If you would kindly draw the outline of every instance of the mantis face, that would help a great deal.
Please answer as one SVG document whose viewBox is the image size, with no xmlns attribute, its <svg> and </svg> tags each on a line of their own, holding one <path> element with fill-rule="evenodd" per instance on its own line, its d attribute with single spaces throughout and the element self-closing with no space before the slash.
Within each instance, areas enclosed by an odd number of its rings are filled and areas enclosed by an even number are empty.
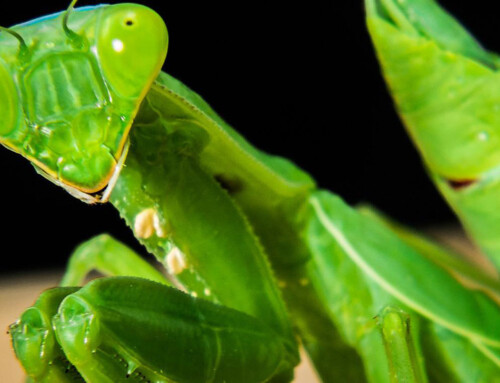
<svg viewBox="0 0 500 383">
<path fill-rule="evenodd" d="M 159 73 L 167 52 L 168 38 L 166 27 L 160 16 L 145 6 L 131 4 L 80 8 L 71 14 L 72 6 L 68 11 L 32 21 L 5 31 L 0 37 L 2 48 L 0 56 L 0 143 L 29 159 L 40 173 L 78 197 L 89 202 L 107 199 L 106 189 L 110 190 L 124 160 L 128 133 L 140 104 L 152 83 Z"/>
</svg>

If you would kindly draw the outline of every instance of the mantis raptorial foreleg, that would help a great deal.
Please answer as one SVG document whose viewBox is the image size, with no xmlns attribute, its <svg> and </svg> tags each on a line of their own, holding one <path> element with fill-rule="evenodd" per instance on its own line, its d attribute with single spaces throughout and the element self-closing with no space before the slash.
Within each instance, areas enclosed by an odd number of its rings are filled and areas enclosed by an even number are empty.
<svg viewBox="0 0 500 383">
<path fill-rule="evenodd" d="M 14 348 L 18 357 L 27 373 L 34 381 L 46 383 L 61 382 L 73 383 L 85 381 L 78 372 L 74 365 L 69 362 L 57 341 L 52 322 L 57 313 L 63 299 L 79 289 L 72 287 L 52 289 L 42 293 L 34 305 L 23 313 L 18 322 L 12 326 L 10 330 L 12 335 Z M 166 278 L 157 270 L 141 258 L 132 250 L 108 235 L 101 235 L 81 244 L 70 257 L 66 271 L 61 282 L 62 286 L 78 286 L 84 283 L 89 273 L 94 270 L 106 276 L 126 275 L 144 278 L 168 285 Z M 123 363 L 117 359 L 118 368 Z"/>
<path fill-rule="evenodd" d="M 113 203 L 131 226 L 135 227 L 143 211 L 154 209 L 157 216 L 161 230 L 150 237 L 138 237 L 166 267 L 173 276 L 193 294 L 228 306 L 258 317 L 291 338 L 291 331 L 286 312 L 271 270 L 262 248 L 250 225 L 225 190 L 202 169 L 194 155 L 185 155 L 175 151 L 180 150 L 189 151 L 189 138 L 178 132 L 170 134 L 162 127 L 137 127 L 131 141 L 135 143 L 131 149 L 128 165 L 119 180 L 111 197 Z M 179 143 L 180 149 L 164 147 L 164 142 Z M 172 241 L 177 249 L 171 250 Z"/>
<path fill-rule="evenodd" d="M 257 152 L 230 130 L 198 95 L 170 76 L 162 75 L 153 89 L 147 103 L 143 105 L 132 136 L 132 143 L 127 163 L 111 197 L 111 201 L 131 227 L 135 228 L 138 215 L 154 207 L 162 229 L 180 251 L 183 267 L 173 270 L 169 261 L 172 254 L 169 242 L 156 234 L 141 240 L 189 291 L 246 312 L 245 304 L 255 306 L 257 290 L 266 279 L 267 261 L 254 250 L 233 250 L 256 241 L 258 248 L 268 254 L 301 337 L 324 381 L 332 381 L 346 375 L 346 365 L 352 364 L 348 374 L 359 380 L 364 373 L 359 366 L 359 358 L 353 350 L 338 339 L 337 331 L 315 289 L 309 284 L 306 265 L 309 255 L 301 237 L 304 223 L 296 211 L 302 209 L 301 205 L 310 181 L 288 161 Z M 227 160 L 227 150 L 235 151 L 234 158 L 251 156 L 251 165 L 271 180 L 266 184 L 245 166 Z M 226 129 L 231 140 L 238 140 L 238 145 L 226 147 L 221 138 L 215 138 L 221 129 Z M 333 367 L 329 355 L 338 354 L 340 349 L 344 357 Z M 243 300 L 238 298 L 236 287 L 241 286 L 249 297 Z M 224 146 L 219 150 L 210 149 L 210 144 Z M 249 285 L 253 286 L 253 291 L 248 291 Z M 204 144 L 209 146 L 200 152 Z M 227 281 L 233 277 L 231 285 Z"/>
<path fill-rule="evenodd" d="M 90 283 L 83 291 L 63 301 L 66 296 L 74 293 L 78 289 L 72 288 L 54 289 L 42 294 L 33 308 L 28 309 L 11 329 L 18 356 L 27 371 L 36 381 L 53 382 L 54 375 L 78 369 L 87 381 L 131 382 L 149 380 L 160 382 L 173 380 L 184 382 L 226 381 L 226 375 L 244 382 L 255 382 L 267 380 L 283 367 L 286 371 L 288 350 L 282 338 L 260 321 L 221 306 L 214 306 L 206 312 L 207 303 L 183 294 L 176 294 L 171 290 L 157 288 L 159 297 L 150 294 L 154 289 L 145 279 L 136 278 L 118 282 L 114 279 L 98 282 L 99 288 Z M 90 270 L 96 270 L 106 275 L 124 275 L 140 277 L 165 283 L 165 278 L 130 249 L 107 235 L 101 235 L 79 246 L 71 257 L 63 283 L 80 284 Z M 158 367 L 150 367 L 151 356 L 136 348 L 131 356 L 128 345 L 120 345 L 124 333 L 141 337 L 147 333 L 151 334 L 159 346 L 168 347 L 170 353 L 159 352 L 173 364 L 183 365 L 171 355 L 181 356 L 181 360 L 189 353 L 205 359 L 194 368 L 180 369 L 167 366 L 164 361 L 158 362 L 166 371 L 157 375 Z M 107 328 L 116 331 L 116 322 L 121 323 L 123 334 L 108 334 L 105 328 L 106 314 L 94 306 L 100 303 L 105 310 L 111 310 L 110 322 L 115 324 Z M 197 331 L 198 326 L 210 332 L 210 323 L 205 323 L 211 312 L 221 316 L 214 320 L 212 335 Z M 251 359 L 257 375 L 248 374 L 245 366 L 238 366 L 238 361 L 243 362 Z M 160 309 L 165 305 L 164 301 L 168 301 L 172 308 L 169 317 L 154 318 L 153 312 L 159 315 L 167 315 Z M 34 310 L 44 317 L 45 323 L 43 329 L 32 319 Z M 77 382 L 80 378 L 74 373 L 62 376 L 69 382 Z M 198 307 L 199 318 L 185 318 L 186 313 L 194 313 L 193 307 Z M 167 326 L 169 322 L 178 329 L 153 327 L 154 322 Z M 178 342 L 173 334 L 183 333 L 183 342 Z M 198 345 L 193 349 L 193 340 L 188 340 L 191 333 L 197 340 Z M 147 344 L 148 349 L 154 350 L 155 346 L 151 340 Z M 166 334 L 171 340 L 159 338 L 157 334 Z M 245 371 L 245 376 L 237 377 L 236 371 Z M 199 339 L 207 339 L 204 346 L 199 345 Z M 255 349 L 248 347 L 249 341 L 255 343 Z M 88 289 L 93 289 L 93 294 L 85 294 Z M 106 303 L 98 302 L 104 295 Z M 36 363 L 42 371 L 32 368 Z M 39 342 L 40 333 L 46 340 Z M 135 342 L 133 337 L 128 336 L 128 341 Z M 121 299 L 112 291 L 120 292 Z M 65 354 L 70 359 L 71 363 L 64 359 Z M 81 294 L 86 295 L 83 304 Z M 118 307 L 124 310 L 120 315 Z M 51 360 L 58 360 L 53 366 Z M 26 348 L 33 350 L 27 354 Z M 64 355 L 59 343 L 65 350 Z M 45 304 L 50 299 L 51 305 Z M 186 311 L 179 312 L 180 307 Z M 175 347 L 168 344 L 174 342 Z"/>
<path fill-rule="evenodd" d="M 172 288 L 145 279 L 129 277 L 110 277 L 97 280 L 76 291 L 72 288 L 57 288 L 44 293 L 33 307 L 27 310 L 12 330 L 18 356 L 25 364 L 26 371 L 37 381 L 48 382 L 62 381 L 75 382 L 80 380 L 77 374 L 64 375 L 64 371 L 71 370 L 76 367 L 86 381 L 115 383 L 152 381 L 157 382 L 222 382 L 234 379 L 239 382 L 254 382 L 267 381 L 279 371 L 287 368 L 286 349 L 281 338 L 261 321 L 239 312 L 195 298 Z M 61 345 L 72 366 L 62 357 Z M 253 368 L 249 369 L 245 364 L 250 361 Z M 54 380 L 60 373 L 63 380 Z M 39 317 L 44 319 L 42 328 Z M 192 363 L 180 363 L 188 359 Z M 43 343 L 36 341 L 42 336 Z"/>
<path fill-rule="evenodd" d="M 63 298 L 75 292 L 80 288 L 70 287 L 65 287 L 48 290 L 42 293 L 33 306 L 27 309 L 16 323 L 10 327 L 13 345 L 16 355 L 29 377 L 35 382 L 48 383 L 58 382 L 67 383 L 84 382 L 77 370 L 68 360 L 64 352 L 56 339 L 52 324 L 52 319 L 56 315 Z"/>
</svg>

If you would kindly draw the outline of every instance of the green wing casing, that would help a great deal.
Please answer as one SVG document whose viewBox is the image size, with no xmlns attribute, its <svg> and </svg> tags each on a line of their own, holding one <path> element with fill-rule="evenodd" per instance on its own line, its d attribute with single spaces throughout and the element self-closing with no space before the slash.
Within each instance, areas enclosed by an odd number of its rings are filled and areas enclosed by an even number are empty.
<svg viewBox="0 0 500 383">
<path fill-rule="evenodd" d="M 138 108 L 148 89 L 160 71 L 167 52 L 168 40 L 167 30 L 161 17 L 147 7 L 131 4 L 82 8 L 71 13 L 68 26 L 76 35 L 66 33 L 63 28 L 63 12 L 11 28 L 24 39 L 27 48 L 20 54 L 19 41 L 7 32 L 0 35 L 0 96 L 0 143 L 28 158 L 50 179 L 83 197 L 102 191 L 111 181 L 113 175 L 119 170 L 120 161 L 125 154 L 125 145 L 129 130 Z M 78 42 L 73 36 L 79 36 Z"/>
</svg>

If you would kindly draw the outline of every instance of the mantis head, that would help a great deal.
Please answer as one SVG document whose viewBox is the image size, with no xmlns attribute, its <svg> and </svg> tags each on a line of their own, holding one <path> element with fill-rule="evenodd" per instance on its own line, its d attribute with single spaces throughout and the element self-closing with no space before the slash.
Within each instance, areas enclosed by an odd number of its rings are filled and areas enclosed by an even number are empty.
<svg viewBox="0 0 500 383">
<path fill-rule="evenodd" d="M 128 133 L 141 103 L 160 71 L 167 53 L 168 37 L 166 26 L 160 16 L 148 8 L 140 5 L 128 4 L 79 8 L 73 11 L 73 2 L 68 11 L 34 20 L 2 31 L 0 38 L 0 143 L 29 159 L 35 166 L 38 172 L 86 202 L 102 202 L 107 199 L 126 155 Z"/>
</svg>

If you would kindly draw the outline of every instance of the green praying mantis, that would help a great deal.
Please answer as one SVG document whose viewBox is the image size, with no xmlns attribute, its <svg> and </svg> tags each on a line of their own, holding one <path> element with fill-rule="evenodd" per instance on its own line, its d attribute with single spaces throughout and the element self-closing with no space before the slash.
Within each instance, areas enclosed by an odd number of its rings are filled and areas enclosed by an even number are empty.
<svg viewBox="0 0 500 383">
<path fill-rule="evenodd" d="M 79 246 L 70 259 L 60 287 L 45 291 L 10 329 L 14 349 L 30 380 L 39 382 L 290 382 L 299 359 L 298 344 L 303 344 L 322 382 L 500 382 L 500 282 L 446 249 L 393 222 L 370 207 L 351 208 L 331 192 L 317 189 L 311 177 L 287 160 L 258 151 L 225 123 L 200 96 L 161 70 L 167 52 L 168 33 L 160 16 L 144 6 L 124 4 L 73 9 L 75 0 L 66 11 L 7 29 L 0 34 L 0 142 L 30 160 L 38 172 L 86 203 L 112 203 L 140 241 L 167 271 L 160 272 L 123 244 L 104 234 Z M 496 180 L 495 86 L 497 57 L 483 50 L 463 28 L 431 0 L 366 0 L 367 23 L 386 77 L 400 113 L 423 156 L 431 176 L 485 253 L 498 265 L 494 200 Z M 95 269 L 105 276 L 85 284 L 88 273 Z"/>
</svg>

